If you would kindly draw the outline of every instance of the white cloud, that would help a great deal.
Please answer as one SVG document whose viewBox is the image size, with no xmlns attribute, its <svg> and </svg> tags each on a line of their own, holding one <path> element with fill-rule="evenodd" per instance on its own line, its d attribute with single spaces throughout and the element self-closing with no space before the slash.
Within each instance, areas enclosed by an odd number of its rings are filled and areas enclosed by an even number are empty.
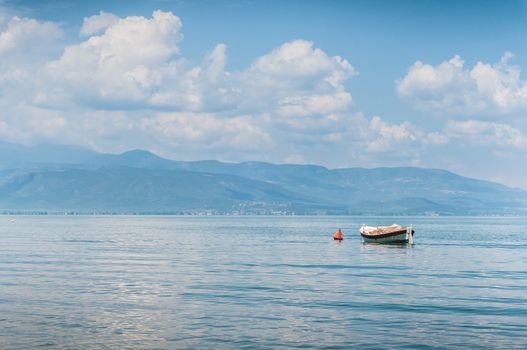
<svg viewBox="0 0 527 350">
<path fill-rule="evenodd" d="M 351 64 L 341 57 L 329 55 L 307 40 L 295 40 L 284 43 L 261 57 L 256 57 L 250 65 L 238 70 L 227 70 L 227 45 L 220 43 L 214 46 L 198 64 L 191 64 L 180 52 L 179 44 L 183 37 L 181 19 L 169 12 L 155 11 L 150 18 L 139 16 L 120 18 L 105 12 L 85 19 L 79 42 L 63 45 L 60 51 L 42 51 L 26 64 L 19 63 L 24 47 L 35 37 L 44 33 L 55 44 L 62 34 L 58 25 L 29 19 L 13 19 L 12 28 L 23 24 L 24 30 L 11 30 L 19 36 L 15 47 L 4 44 L 13 59 L 0 70 L 0 134 L 12 140 L 77 143 L 101 150 L 114 152 L 134 148 L 145 148 L 179 159 L 213 158 L 232 161 L 253 160 L 321 163 L 334 166 L 346 166 L 355 161 L 366 162 L 375 159 L 395 158 L 404 162 L 414 160 L 423 148 L 449 143 L 451 136 L 443 132 L 427 132 L 409 122 L 392 123 L 377 116 L 370 119 L 352 110 L 353 99 L 345 84 L 357 73 Z"/>
<path fill-rule="evenodd" d="M 521 150 L 527 150 L 527 137 L 519 130 L 507 124 L 475 120 L 459 121 L 449 120 L 445 129 L 445 132 L 449 137 L 467 141 L 477 145 L 496 146 Z"/>
<path fill-rule="evenodd" d="M 418 139 L 417 130 L 415 126 L 408 122 L 403 123 L 398 125 L 394 124 L 390 124 L 384 121 L 379 116 L 374 116 L 369 123 L 369 128 L 373 137 L 367 144 L 367 149 L 374 152 L 391 150 L 396 144 L 407 141 L 415 141 Z"/>
<path fill-rule="evenodd" d="M 419 109 L 428 111 L 467 114 L 485 113 L 490 114 L 495 113 L 506 114 L 521 110 L 527 110 L 527 81 L 520 79 L 520 67 L 508 64 L 513 55 L 509 53 L 505 53 L 499 63 L 491 64 L 479 62 L 471 68 L 466 68 L 463 60 L 457 55 L 448 61 L 443 62 L 435 66 L 417 61 L 409 70 L 406 76 L 396 82 L 396 90 L 400 97 L 410 100 Z"/>
<path fill-rule="evenodd" d="M 338 56 L 330 57 L 320 49 L 313 47 L 313 43 L 305 40 L 295 40 L 284 44 L 270 53 L 259 58 L 252 64 L 250 70 L 256 73 L 263 73 L 271 81 L 276 79 L 281 80 L 282 76 L 290 76 L 295 78 L 302 77 L 309 79 L 315 77 L 321 77 L 328 83 L 336 87 L 350 76 L 355 74 L 353 67 L 345 60 Z"/>
<path fill-rule="evenodd" d="M 285 43 L 267 54 L 257 58 L 246 69 L 227 71 L 227 46 L 218 43 L 198 65 L 192 65 L 181 55 L 178 45 L 182 38 L 180 18 L 169 12 L 155 11 L 151 18 L 136 16 L 120 18 L 104 12 L 85 19 L 81 34 L 87 36 L 52 55 L 35 55 L 39 59 L 27 65 L 20 65 L 15 62 L 4 70 L 0 80 L 0 89 L 7 92 L 0 97 L 1 114 L 4 132 L 19 140 L 60 139 L 64 142 L 79 142 L 100 149 L 100 144 L 112 149 L 111 143 L 129 143 L 136 147 L 156 148 L 168 150 L 178 147 L 188 150 L 230 151 L 235 159 L 235 152 L 252 152 L 250 158 L 263 158 L 271 144 L 276 144 L 277 160 L 295 153 L 295 144 L 307 145 L 315 143 L 323 150 L 325 143 L 340 143 L 350 127 L 352 97 L 343 84 L 356 73 L 349 62 L 338 56 L 330 56 L 308 41 L 296 40 Z M 54 40 L 63 34 L 57 24 L 13 17 L 3 36 L 5 50 L 15 50 L 7 38 L 18 35 L 17 45 L 25 44 L 23 38 L 47 34 Z"/>
<path fill-rule="evenodd" d="M 159 141 L 164 141 L 173 147 L 183 149 L 189 146 L 195 151 L 210 151 L 222 153 L 229 150 L 235 150 L 239 152 L 254 151 L 262 151 L 270 147 L 272 138 L 267 132 L 260 127 L 254 117 L 245 115 L 228 118 L 221 118 L 212 113 L 174 112 L 163 112 L 157 114 L 153 117 L 141 119 L 141 127 Z"/>
<path fill-rule="evenodd" d="M 152 18 L 128 17 L 115 20 L 107 13 L 85 19 L 84 33 L 101 33 L 89 37 L 77 44 L 67 46 L 59 59 L 48 62 L 41 78 L 43 84 L 54 88 L 39 89 L 32 99 L 40 108 L 83 110 L 75 118 L 82 119 L 92 111 L 103 111 L 110 122 L 101 129 L 98 123 L 78 122 L 96 138 L 116 137 L 113 130 L 120 130 L 149 145 L 162 142 L 166 149 L 185 149 L 189 152 L 223 152 L 215 157 L 225 159 L 225 151 L 233 154 L 231 159 L 246 153 L 248 158 L 273 160 L 273 154 L 265 155 L 271 144 L 271 134 L 276 145 L 274 160 L 287 158 L 280 150 L 284 143 L 291 144 L 283 153 L 294 152 L 294 144 L 311 144 L 338 143 L 343 137 L 343 129 L 350 113 L 352 97 L 343 84 L 356 73 L 350 63 L 338 56 L 330 56 L 306 40 L 297 40 L 288 42 L 258 58 L 246 69 L 227 71 L 227 47 L 223 44 L 216 45 L 204 58 L 200 64 L 192 66 L 179 53 L 178 44 L 182 37 L 180 20 L 174 14 L 155 11 Z M 127 117 L 111 118 L 112 113 L 126 112 Z M 106 18 L 112 19 L 103 25 L 97 22 Z"/>
<path fill-rule="evenodd" d="M 344 91 L 340 92 L 335 92 L 334 94 L 320 95 L 317 94 L 305 96 L 296 96 L 284 98 L 278 101 L 278 111 L 280 115 L 288 117 L 293 116 L 307 116 L 315 114 L 329 114 L 346 110 L 349 106 L 352 99 L 350 94 Z"/>
<path fill-rule="evenodd" d="M 367 150 L 371 152 L 376 152 L 397 151 L 406 148 L 420 148 L 426 145 L 443 145 L 449 143 L 448 136 L 440 132 L 427 132 L 417 127 L 413 124 L 407 121 L 397 124 L 393 124 L 383 120 L 378 116 L 374 116 L 369 123 L 368 128 L 368 135 Z"/>
<path fill-rule="evenodd" d="M 14 16 L 7 23 L 0 33 L 0 55 L 4 60 L 6 55 L 15 53 L 19 54 L 18 58 L 23 58 L 23 56 L 40 55 L 47 52 L 51 49 L 52 43 L 58 39 L 62 38 L 63 33 L 59 26 L 55 23 L 46 21 L 42 22 L 34 19 L 22 18 Z"/>
<path fill-rule="evenodd" d="M 321 116 L 347 110 L 352 102 L 351 95 L 344 86 L 345 81 L 356 73 L 350 63 L 338 56 L 331 57 L 308 41 L 296 40 L 286 43 L 269 53 L 256 59 L 247 69 L 236 71 L 226 71 L 227 49 L 224 44 L 217 44 L 200 65 L 192 66 L 179 54 L 178 42 L 182 39 L 181 22 L 178 17 L 169 12 L 155 11 L 150 19 L 143 17 L 128 17 L 116 20 L 112 14 L 103 13 L 86 19 L 82 32 L 86 34 L 104 31 L 101 35 L 93 35 L 80 43 L 66 47 L 61 57 L 47 65 L 47 79 L 55 89 L 39 95 L 40 104 L 50 107 L 63 104 L 65 99 L 75 103 L 103 109 L 141 109 L 150 108 L 179 111 L 210 112 L 230 110 L 240 114 L 265 112 L 284 117 L 298 117 Z"/>
<path fill-rule="evenodd" d="M 49 83 L 57 88 L 48 95 L 49 103 L 60 103 L 64 101 L 53 101 L 55 96 L 66 97 L 76 103 L 93 104 L 95 108 L 106 105 L 112 108 L 123 109 L 132 108 L 136 105 L 147 103 L 152 94 L 161 84 L 164 71 L 177 70 L 176 63 L 170 60 L 179 52 L 177 44 L 183 37 L 180 33 L 181 21 L 171 13 L 155 11 L 151 19 L 135 16 L 124 18 L 109 26 L 101 36 L 92 36 L 79 44 L 67 46 L 59 59 L 48 63 L 47 71 Z"/>
<path fill-rule="evenodd" d="M 268 108 L 270 102 L 280 115 L 285 117 L 327 114 L 345 110 L 352 102 L 351 94 L 345 90 L 344 82 L 356 74 L 356 72 L 349 62 L 338 56 L 331 57 L 321 50 L 314 47 L 313 43 L 305 40 L 296 40 L 284 44 L 270 53 L 255 60 L 249 68 L 241 73 L 240 82 L 243 86 L 241 106 L 247 108 Z"/>
<path fill-rule="evenodd" d="M 100 10 L 100 14 L 84 18 L 83 25 L 80 32 L 80 35 L 85 36 L 89 36 L 101 33 L 109 27 L 115 24 L 120 18 L 110 13 L 107 13 Z"/>
<path fill-rule="evenodd" d="M 62 45 L 63 33 L 59 25 L 55 23 L 16 16 L 13 16 L 0 22 L 0 117 L 1 123 L 0 134 L 3 138 L 11 140 L 26 140 L 30 134 L 50 135 L 49 130 L 56 121 L 53 116 L 41 114 L 33 115 L 34 111 L 31 107 L 31 101 L 41 88 L 38 76 L 42 70 L 42 65 L 61 50 Z M 36 121 L 40 118 L 40 124 Z M 33 123 L 28 122 L 32 119 Z"/>
</svg>

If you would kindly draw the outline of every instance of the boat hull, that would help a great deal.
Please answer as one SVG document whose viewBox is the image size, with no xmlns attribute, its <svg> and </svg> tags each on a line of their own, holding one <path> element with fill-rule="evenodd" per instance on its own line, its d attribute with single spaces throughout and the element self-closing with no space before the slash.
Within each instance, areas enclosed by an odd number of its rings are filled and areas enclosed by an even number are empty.
<svg viewBox="0 0 527 350">
<path fill-rule="evenodd" d="M 361 235 L 364 241 L 368 243 L 408 243 L 410 240 L 410 235 L 405 228 L 404 230 L 397 231 L 384 234 L 372 235 L 365 234 L 361 232 Z M 413 236 L 415 230 L 411 230 L 411 235 Z"/>
</svg>

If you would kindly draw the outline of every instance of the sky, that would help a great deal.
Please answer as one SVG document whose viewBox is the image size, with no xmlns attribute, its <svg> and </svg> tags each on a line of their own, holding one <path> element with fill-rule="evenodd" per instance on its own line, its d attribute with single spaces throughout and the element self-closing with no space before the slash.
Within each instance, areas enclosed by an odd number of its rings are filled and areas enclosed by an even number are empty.
<svg viewBox="0 0 527 350">
<path fill-rule="evenodd" d="M 413 166 L 446 169 L 462 175 L 489 180 L 527 189 L 527 76 L 522 71 L 527 68 L 527 1 L 403 0 L 336 1 L 170 0 L 146 1 L 46 1 L 0 0 L 0 140 L 25 144 L 53 143 L 78 145 L 103 152 L 114 153 L 143 148 L 165 157 L 180 160 L 264 161 L 276 163 L 318 164 L 332 168 Z"/>
</svg>

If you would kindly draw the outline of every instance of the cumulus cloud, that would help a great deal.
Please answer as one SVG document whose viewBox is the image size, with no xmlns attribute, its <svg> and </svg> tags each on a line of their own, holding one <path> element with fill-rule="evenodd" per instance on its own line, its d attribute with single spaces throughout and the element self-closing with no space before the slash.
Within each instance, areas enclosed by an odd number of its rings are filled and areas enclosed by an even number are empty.
<svg viewBox="0 0 527 350">
<path fill-rule="evenodd" d="M 346 110 L 352 102 L 351 94 L 345 90 L 344 82 L 355 74 L 353 67 L 345 60 L 338 56 L 331 57 L 308 41 L 296 40 L 284 44 L 270 53 L 258 58 L 246 69 L 235 71 L 226 71 L 227 49 L 224 44 L 218 44 L 206 56 L 200 65 L 191 66 L 179 54 L 178 42 L 181 38 L 181 21 L 174 14 L 155 11 L 151 19 L 140 17 L 129 17 L 112 22 L 106 26 L 103 34 L 91 36 L 79 44 L 68 46 L 60 58 L 48 64 L 47 73 L 56 89 L 49 93 L 48 99 L 52 105 L 53 96 L 60 96 L 60 104 L 64 96 L 75 103 L 90 104 L 96 108 L 119 109 L 155 108 L 164 110 L 203 111 L 234 110 L 238 113 L 252 113 L 271 112 L 284 117 L 300 117 L 329 114 Z M 102 14 L 85 20 L 85 24 L 98 21 Z"/>
<path fill-rule="evenodd" d="M 374 116 L 370 122 L 369 128 L 373 135 L 375 135 L 367 145 L 368 150 L 373 151 L 383 151 L 394 148 L 393 145 L 404 141 L 414 141 L 418 138 L 415 126 L 408 122 L 397 125 L 388 123 L 384 121 L 378 116 Z"/>
<path fill-rule="evenodd" d="M 52 120 L 41 128 L 36 119 L 41 118 L 42 123 L 46 118 L 41 115 L 33 115 L 34 110 L 31 109 L 31 101 L 41 88 L 38 76 L 42 70 L 42 65 L 47 61 L 60 52 L 62 47 L 63 31 L 57 23 L 15 16 L 0 21 L 0 135 L 5 139 L 9 139 L 14 141 L 27 139 L 29 134 L 35 134 L 35 129 L 42 134 L 48 134 L 45 126 L 50 126 Z M 30 118 L 34 120 L 34 124 L 27 124 Z"/>
<path fill-rule="evenodd" d="M 21 18 L 14 15 L 7 23 L 0 33 L 0 58 L 10 54 L 23 53 L 26 55 L 36 54 L 41 55 L 53 48 L 51 44 L 58 39 L 62 38 L 63 33 L 58 24 L 47 21 L 42 22 L 34 19 L 26 18 Z"/>
<path fill-rule="evenodd" d="M 348 113 L 353 99 L 344 85 L 356 72 L 349 62 L 338 56 L 330 56 L 309 41 L 297 40 L 287 42 L 253 61 L 248 68 L 227 72 L 227 47 L 223 44 L 216 44 L 199 65 L 192 65 L 181 55 L 178 45 L 183 37 L 181 19 L 169 12 L 155 11 L 150 18 L 139 16 L 120 17 L 104 12 L 84 19 L 81 35 L 87 37 L 67 46 L 55 55 L 34 55 L 40 60 L 24 67 L 15 62 L 4 70 L 0 83 L 0 89 L 9 87 L 9 97 L 0 100 L 5 112 L 27 117 L 24 123 L 19 120 L 7 120 L 7 126 L 30 129 L 34 134 L 52 135 L 51 127 L 82 125 L 93 131 L 99 130 L 83 118 L 93 119 L 103 110 L 110 121 L 110 115 L 126 112 L 132 128 L 145 130 L 150 133 L 155 131 L 166 136 L 166 130 L 170 130 L 174 137 L 188 140 L 210 141 L 213 133 L 226 133 L 231 139 L 236 140 L 235 133 L 248 135 L 255 140 L 266 140 L 268 133 L 265 128 L 285 129 L 284 133 L 296 133 L 291 139 L 307 139 L 315 130 L 327 132 L 319 140 L 337 140 L 340 136 L 335 130 L 345 119 L 342 114 Z M 2 53 L 22 51 L 29 45 L 37 47 L 63 36 L 57 24 L 13 17 L 0 37 Z M 39 115 L 51 118 L 51 114 L 60 115 L 63 123 L 51 123 L 42 128 L 30 128 L 28 122 Z M 176 134 L 174 129 L 190 131 Z M 122 121 L 114 126 L 124 127 Z M 114 128 L 111 122 L 107 129 Z"/>
<path fill-rule="evenodd" d="M 527 150 L 527 138 L 519 129 L 507 124 L 483 121 L 476 120 L 458 121 L 449 120 L 444 132 L 452 138 L 456 138 L 467 141 L 473 144 L 511 148 L 519 150 Z"/>
<path fill-rule="evenodd" d="M 166 141 L 172 143 L 174 147 L 179 147 L 190 141 L 198 145 L 198 148 L 205 149 L 223 150 L 231 148 L 241 150 L 265 148 L 271 141 L 271 136 L 261 129 L 254 120 L 252 116 L 245 116 L 245 115 L 233 117 L 227 119 L 219 118 L 213 114 L 209 113 L 173 112 L 165 112 L 157 114 L 154 118 L 146 118 L 142 120 L 142 126 L 146 131 L 151 131 L 156 135 L 163 137 Z"/>
<path fill-rule="evenodd" d="M 466 68 L 463 60 L 458 55 L 435 66 L 418 61 L 410 68 L 407 75 L 395 82 L 398 95 L 408 100 L 421 110 L 464 114 L 489 113 L 497 113 L 504 114 L 527 109 L 527 82 L 520 77 L 520 67 L 509 64 L 512 54 L 506 52 L 498 63 L 493 64 L 478 62 L 471 68 Z"/>
<path fill-rule="evenodd" d="M 407 121 L 398 124 L 394 123 L 390 123 L 382 119 L 378 116 L 374 116 L 369 122 L 368 128 L 367 145 L 367 150 L 371 152 L 378 152 L 395 151 L 399 150 L 406 145 L 408 147 L 420 147 L 426 145 L 442 145 L 449 142 L 449 138 L 444 133 L 438 132 L 427 132 L 419 128 L 413 124 Z"/>
<path fill-rule="evenodd" d="M 47 64 L 47 78 L 55 87 L 55 91 L 50 91 L 48 98 L 51 102 L 55 96 L 65 97 L 76 103 L 92 104 L 96 107 L 105 107 L 119 109 L 133 108 L 148 101 L 152 95 L 161 84 L 164 71 L 177 70 L 177 64 L 170 61 L 179 50 L 177 44 L 181 39 L 181 20 L 171 13 L 155 11 L 150 19 L 138 16 L 133 16 L 122 19 L 107 27 L 103 34 L 92 36 L 79 44 L 67 46 L 60 58 Z"/>
<path fill-rule="evenodd" d="M 244 88 L 243 98 L 240 104 L 247 108 L 264 107 L 270 100 L 281 116 L 305 116 L 317 114 L 327 114 L 344 110 L 349 106 L 352 101 L 351 94 L 345 90 L 344 82 L 357 73 L 349 62 L 339 56 L 331 57 L 321 50 L 314 47 L 313 43 L 305 40 L 295 40 L 284 44 L 270 53 L 255 60 L 248 69 L 240 73 L 240 82 Z M 259 96 L 266 99 L 258 99 Z"/>
<path fill-rule="evenodd" d="M 80 35 L 85 36 L 89 36 L 101 33 L 109 27 L 115 24 L 120 18 L 110 13 L 105 13 L 107 12 L 100 11 L 99 15 L 89 16 L 91 17 L 85 17 L 82 28 L 81 27 Z"/>
<path fill-rule="evenodd" d="M 0 56 L 14 58 L 0 62 L 0 136 L 15 141 L 39 141 L 75 143 L 106 151 L 122 151 L 132 148 L 146 148 L 164 155 L 182 159 L 211 158 L 236 161 L 253 160 L 323 163 L 327 165 L 350 165 L 354 159 L 362 161 L 388 154 L 414 158 L 417 149 L 448 143 L 452 136 L 443 132 L 428 132 L 409 122 L 394 123 L 376 116 L 370 119 L 352 110 L 353 99 L 345 84 L 358 72 L 345 58 L 328 54 L 309 41 L 300 39 L 286 42 L 252 61 L 247 67 L 236 70 L 227 70 L 228 47 L 219 42 L 197 63 L 190 63 L 181 52 L 179 45 L 183 37 L 181 20 L 170 12 L 154 11 L 151 17 L 131 16 L 122 18 L 103 12 L 85 19 L 77 42 L 49 51 L 48 47 L 58 45 L 63 34 L 58 24 L 13 17 L 0 34 Z M 20 59 L 29 45 L 41 51 L 25 64 Z M 457 61 L 450 65 L 458 66 L 463 64 Z"/>
</svg>

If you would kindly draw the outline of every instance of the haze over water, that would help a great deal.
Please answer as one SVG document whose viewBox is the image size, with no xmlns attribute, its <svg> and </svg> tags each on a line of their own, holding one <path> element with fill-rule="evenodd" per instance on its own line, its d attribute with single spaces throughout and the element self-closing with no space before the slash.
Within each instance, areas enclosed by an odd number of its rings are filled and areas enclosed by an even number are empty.
<svg viewBox="0 0 527 350">
<path fill-rule="evenodd" d="M 354 348 L 523 349 L 527 348 L 527 218 L 413 217 L 196 217 L 87 216 L 76 217 L 2 216 L 0 220 L 0 349 L 189 349 Z M 363 244 L 357 232 L 361 224 L 391 224 L 414 224 L 416 232 L 414 247 Z M 346 240 L 339 244 L 331 239 L 332 232 L 341 226 Z"/>
</svg>

